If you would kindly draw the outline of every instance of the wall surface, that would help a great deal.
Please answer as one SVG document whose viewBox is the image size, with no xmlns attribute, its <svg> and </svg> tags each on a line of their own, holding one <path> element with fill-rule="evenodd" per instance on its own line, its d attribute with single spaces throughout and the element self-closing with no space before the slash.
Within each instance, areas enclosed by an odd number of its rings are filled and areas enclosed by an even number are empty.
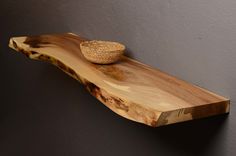
<svg viewBox="0 0 236 156">
<path fill-rule="evenodd" d="M 236 141 L 236 48 L 236 0 L 230 0 L 116 0 L 39 0 L 2 0 L 0 4 L 0 17 L 1 21 L 0 30 L 0 100 L 0 156 L 25 155 L 90 155 L 141 155 L 198 155 L 231 156 L 236 155 L 235 145 Z M 32 35 L 58 32 L 73 32 L 94 39 L 113 40 L 123 42 L 128 48 L 127 55 L 165 71 L 180 78 L 215 92 L 231 99 L 231 112 L 229 116 L 225 115 L 157 128 L 152 128 L 124 119 L 113 113 L 89 94 L 80 84 L 56 68 L 47 63 L 30 60 L 15 52 L 7 47 L 10 36 Z"/>
</svg>

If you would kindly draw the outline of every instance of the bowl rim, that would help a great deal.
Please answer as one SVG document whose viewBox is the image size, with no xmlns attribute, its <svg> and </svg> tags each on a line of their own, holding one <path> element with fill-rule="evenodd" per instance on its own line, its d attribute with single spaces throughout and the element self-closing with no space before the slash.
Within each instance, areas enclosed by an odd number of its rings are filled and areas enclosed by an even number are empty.
<svg viewBox="0 0 236 156">
<path fill-rule="evenodd" d="M 95 40 L 91 40 L 89 41 L 84 41 L 80 43 L 80 47 L 82 52 L 87 52 L 88 54 L 88 52 L 103 53 L 113 53 L 111 52 L 115 53 L 120 52 L 118 53 L 123 53 L 125 49 L 125 45 L 122 44 L 118 42 L 110 41 Z M 89 43 L 91 43 L 92 42 L 101 42 L 107 44 L 105 43 L 112 44 L 120 46 L 118 48 L 116 47 L 111 50 L 97 51 L 89 46 L 86 46 L 84 45 L 85 43 L 89 45 Z M 85 50 L 82 50 L 83 49 Z"/>
</svg>

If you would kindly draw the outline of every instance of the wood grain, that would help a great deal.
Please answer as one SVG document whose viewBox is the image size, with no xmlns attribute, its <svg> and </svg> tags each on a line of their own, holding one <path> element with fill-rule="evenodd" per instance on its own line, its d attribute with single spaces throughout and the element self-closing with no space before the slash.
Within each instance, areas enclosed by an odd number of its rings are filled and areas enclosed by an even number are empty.
<svg viewBox="0 0 236 156">
<path fill-rule="evenodd" d="M 118 114 L 128 119 L 155 127 L 190 120 L 221 114 L 229 112 L 229 107 L 230 103 L 229 99 L 223 97 L 174 77 L 167 74 L 159 70 L 124 56 L 122 58 L 119 62 L 109 65 L 103 65 L 93 64 L 87 61 L 86 60 L 81 53 L 79 43 L 86 40 L 86 39 L 71 33 L 65 34 L 43 35 L 38 36 L 22 37 L 14 37 L 10 39 L 9 46 L 17 51 L 21 52 L 31 59 L 42 60 L 47 61 L 55 65 L 69 75 L 81 82 L 91 94 L 113 111 Z"/>
</svg>

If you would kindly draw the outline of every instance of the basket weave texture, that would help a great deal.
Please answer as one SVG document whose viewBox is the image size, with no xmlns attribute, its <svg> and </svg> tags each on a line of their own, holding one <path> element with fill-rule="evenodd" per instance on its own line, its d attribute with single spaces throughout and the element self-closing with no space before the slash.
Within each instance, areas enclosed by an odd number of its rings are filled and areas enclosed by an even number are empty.
<svg viewBox="0 0 236 156">
<path fill-rule="evenodd" d="M 80 48 L 82 53 L 87 60 L 94 63 L 103 64 L 108 64 L 113 63 L 119 60 L 124 52 L 125 48 L 125 46 L 119 43 L 115 42 L 107 41 L 103 41 L 94 40 L 90 41 L 87 41 L 80 43 Z"/>
</svg>

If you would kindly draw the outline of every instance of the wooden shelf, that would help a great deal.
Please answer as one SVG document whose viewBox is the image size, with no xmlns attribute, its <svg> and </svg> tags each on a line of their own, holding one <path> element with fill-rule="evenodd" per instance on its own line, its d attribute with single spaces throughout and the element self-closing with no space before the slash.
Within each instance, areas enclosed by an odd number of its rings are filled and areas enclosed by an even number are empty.
<svg viewBox="0 0 236 156">
<path fill-rule="evenodd" d="M 9 46 L 14 49 L 24 54 L 28 57 L 32 59 L 47 61 L 55 65 L 72 77 L 80 81 L 92 95 L 116 113 L 128 119 L 155 127 L 200 118 L 221 114 L 229 112 L 229 105 L 230 103 L 228 99 L 169 75 L 159 70 L 124 56 L 118 63 L 109 65 L 103 65 L 93 64 L 85 60 L 80 51 L 79 44 L 86 39 L 83 38 L 71 33 L 65 34 L 43 35 L 38 36 L 22 37 L 14 37 L 10 39 Z"/>
</svg>

